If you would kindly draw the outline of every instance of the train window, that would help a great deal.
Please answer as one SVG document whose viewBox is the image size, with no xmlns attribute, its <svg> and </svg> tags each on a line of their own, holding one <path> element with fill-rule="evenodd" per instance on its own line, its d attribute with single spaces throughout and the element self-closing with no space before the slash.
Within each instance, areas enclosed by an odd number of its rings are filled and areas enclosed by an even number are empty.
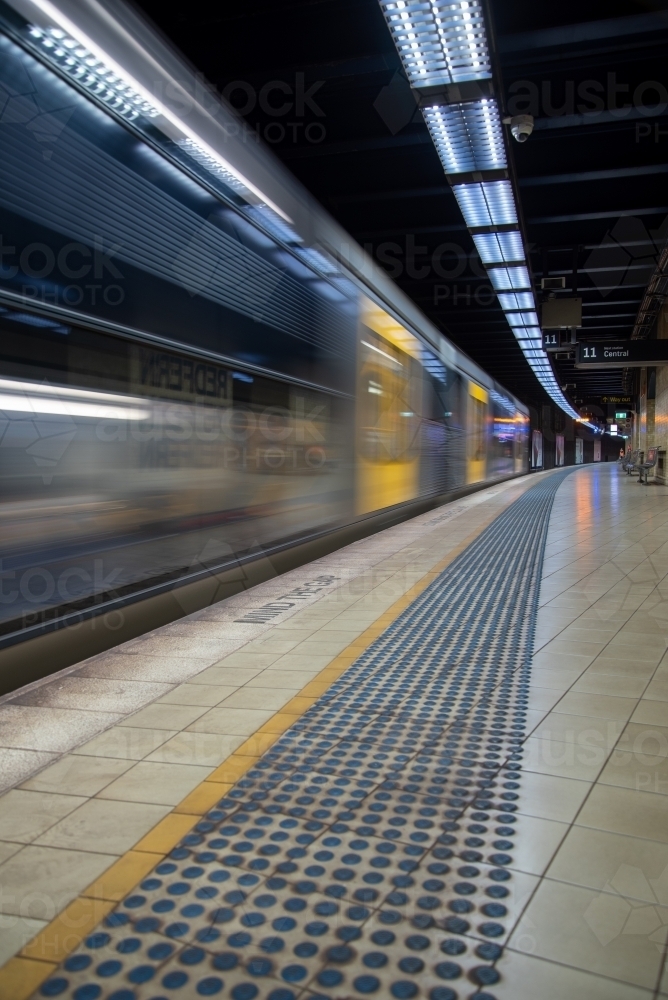
<svg viewBox="0 0 668 1000">
<path fill-rule="evenodd" d="M 360 451 L 365 459 L 376 462 L 404 462 L 414 460 L 419 450 L 418 432 L 421 406 L 421 376 L 417 363 L 407 354 L 366 327 L 360 343 L 359 407 Z"/>
<path fill-rule="evenodd" d="M 486 427 L 486 404 L 480 399 L 475 396 L 471 395 L 469 400 L 470 404 L 471 425 L 469 436 L 469 458 L 474 461 L 481 461 L 485 459 L 486 451 L 485 431 Z"/>
</svg>

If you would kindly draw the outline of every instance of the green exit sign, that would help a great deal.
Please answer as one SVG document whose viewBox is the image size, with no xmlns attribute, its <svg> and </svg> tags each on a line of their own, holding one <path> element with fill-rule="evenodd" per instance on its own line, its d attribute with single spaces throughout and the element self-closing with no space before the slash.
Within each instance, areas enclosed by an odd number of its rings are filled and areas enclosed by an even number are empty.
<svg viewBox="0 0 668 1000">
<path fill-rule="evenodd" d="M 615 419 L 620 420 L 626 419 L 627 415 L 626 411 L 622 411 L 624 412 L 616 412 L 615 415 Z"/>
</svg>

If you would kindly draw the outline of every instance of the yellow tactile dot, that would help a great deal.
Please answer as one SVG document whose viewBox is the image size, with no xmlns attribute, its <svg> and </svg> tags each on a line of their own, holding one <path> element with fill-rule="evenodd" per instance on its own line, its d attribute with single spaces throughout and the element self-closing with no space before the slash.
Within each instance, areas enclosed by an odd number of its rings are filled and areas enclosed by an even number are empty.
<svg viewBox="0 0 668 1000">
<path fill-rule="evenodd" d="M 162 860 L 163 854 L 138 851 L 129 851 L 110 867 L 83 892 L 83 896 L 115 901 L 119 901 L 157 864 Z"/>
<path fill-rule="evenodd" d="M 96 898 L 79 897 L 74 900 L 30 942 L 20 951 L 20 957 L 39 960 L 43 962 L 59 962 L 78 946 L 81 942 L 102 920 L 115 904 L 114 901 Z"/>
<path fill-rule="evenodd" d="M 13 957 L 0 970 L 0 1000 L 27 1000 L 39 985 L 46 980 L 57 967 L 56 963 L 41 961 L 20 957 Z"/>
</svg>

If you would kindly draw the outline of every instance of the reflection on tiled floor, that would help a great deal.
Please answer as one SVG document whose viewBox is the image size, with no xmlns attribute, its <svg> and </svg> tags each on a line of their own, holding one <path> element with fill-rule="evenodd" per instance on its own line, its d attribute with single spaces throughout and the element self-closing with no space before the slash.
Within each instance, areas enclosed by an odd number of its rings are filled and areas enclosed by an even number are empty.
<svg viewBox="0 0 668 1000">
<path fill-rule="evenodd" d="M 563 476 L 543 478 L 473 542 L 396 620 L 181 841 L 40 988 L 37 995 L 87 1000 L 138 1000 L 219 995 L 233 1000 L 376 997 L 494 1000 L 490 990 L 503 979 L 496 965 L 539 879 L 513 868 L 530 663 L 543 552 L 552 501 Z"/>
</svg>

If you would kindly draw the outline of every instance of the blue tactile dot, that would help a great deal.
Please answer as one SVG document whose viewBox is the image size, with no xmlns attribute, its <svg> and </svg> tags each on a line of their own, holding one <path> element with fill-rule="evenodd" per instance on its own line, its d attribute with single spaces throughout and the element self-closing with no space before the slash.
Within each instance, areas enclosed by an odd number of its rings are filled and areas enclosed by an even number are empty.
<svg viewBox="0 0 668 1000">
<path fill-rule="evenodd" d="M 221 992 L 224 985 L 223 981 L 217 977 L 206 977 L 198 982 L 196 985 L 196 991 L 199 996 L 213 996 Z"/>
<path fill-rule="evenodd" d="M 75 989 L 72 995 L 74 1000 L 95 1000 L 102 995 L 102 988 L 97 984 L 85 984 Z"/>
<path fill-rule="evenodd" d="M 377 991 L 380 987 L 380 980 L 376 977 L 372 975 L 362 975 L 355 978 L 353 982 L 354 989 L 363 994 L 368 994 Z"/>
<path fill-rule="evenodd" d="M 74 954 L 66 959 L 63 964 L 66 971 L 70 972 L 81 971 L 87 968 L 91 964 L 92 960 L 89 955 L 81 954 Z"/>
<path fill-rule="evenodd" d="M 493 985 L 500 980 L 500 974 L 495 968 L 488 966 L 480 966 L 471 971 L 470 976 L 472 980 L 480 985 L 485 986 Z"/>
<path fill-rule="evenodd" d="M 69 981 L 62 977 L 55 977 L 45 981 L 40 988 L 41 995 L 48 997 L 60 996 L 69 986 Z"/>
<path fill-rule="evenodd" d="M 413 982 L 402 980 L 399 981 L 395 982 L 390 986 L 390 993 L 398 1000 L 410 1000 L 418 994 L 418 986 Z"/>
<path fill-rule="evenodd" d="M 248 774 L 154 873 L 170 883 L 164 887 L 151 875 L 140 884 L 142 893 L 163 893 L 162 900 L 183 898 L 182 917 L 205 920 L 202 906 L 187 899 L 211 900 L 218 889 L 196 881 L 207 878 L 197 866 L 219 864 L 217 850 L 228 850 L 227 863 L 232 869 L 266 871 L 270 864 L 294 881 L 282 909 L 299 915 L 315 889 L 337 899 L 352 890 L 357 904 L 375 904 L 374 891 L 359 887 L 359 877 L 368 886 L 395 883 L 383 906 L 418 906 L 411 921 L 416 930 L 429 931 L 435 924 L 429 907 L 451 901 L 451 886 L 436 885 L 450 869 L 434 865 L 458 855 L 473 866 L 493 846 L 491 882 L 484 895 L 498 902 L 506 893 L 508 854 L 519 774 L 516 763 L 496 773 L 496 762 L 519 760 L 520 751 L 508 752 L 521 741 L 528 673 L 524 636 L 508 628 L 470 648 L 466 663 L 461 661 L 462 624 L 442 603 L 461 600 L 459 588 L 436 581 L 361 658 L 348 678 L 339 682 Z M 297 825 L 309 810 L 343 809 L 329 830 L 343 836 L 361 805 L 359 837 L 382 839 L 375 852 L 325 834 L 313 850 L 341 846 L 340 852 L 314 858 L 308 848 L 323 828 L 317 823 Z M 221 936 L 217 926 L 233 921 L 237 903 L 212 910 L 204 927 L 176 921 L 162 930 L 163 935 L 212 942 Z M 145 904 L 110 914 L 103 924 L 111 929 L 131 919 L 138 934 L 160 929 L 162 924 L 146 915 Z M 430 896 L 418 896 L 412 879 L 405 881 L 420 856 L 425 838 L 438 839 L 431 851 L 434 867 L 424 866 L 434 879 L 421 885 Z M 506 532 L 502 544 L 534 554 L 525 519 L 513 514 L 521 531 Z M 259 927 L 264 907 L 258 900 L 237 919 L 250 928 Z M 355 877 L 334 878 L 329 886 L 316 884 L 330 862 L 332 871 L 360 871 Z M 468 552 L 457 571 L 470 579 L 476 593 L 481 586 Z M 453 915 L 442 922 L 451 933 L 467 933 L 469 922 Z M 251 1000 L 258 990 L 249 983 L 234 986 L 233 1000 Z M 482 961 L 494 961 L 498 946 L 488 941 L 475 949 Z M 505 908 L 499 902 L 481 903 L 483 916 L 505 916 Z M 277 934 L 297 929 L 293 917 L 282 917 L 283 925 L 268 916 Z M 432 989 L 429 1000 L 454 1000 L 454 993 L 446 985 Z M 390 986 L 392 996 L 413 996 L 414 984 L 401 982 Z M 395 911 L 380 910 L 378 923 L 392 926 L 403 918 Z M 486 936 L 501 936 L 503 928 L 492 920 L 477 929 Z M 348 919 L 363 921 L 370 912 L 365 905 L 347 909 Z M 471 803 L 476 803 L 465 833 L 456 822 Z M 296 957 L 308 957 L 308 942 L 289 943 Z M 484 889 L 474 886 L 472 891 L 454 891 L 460 905 Z M 496 813 L 497 827 L 486 841 L 489 812 Z M 440 949 L 450 956 L 460 952 L 451 938 Z M 355 941 L 354 926 L 337 935 L 342 942 Z M 323 950 L 331 943 L 333 931 L 326 927 L 321 935 Z M 494 590 L 503 609 L 504 578 Z M 480 874 L 459 869 L 460 879 L 476 879 Z M 185 863 L 181 872 L 164 867 L 174 861 Z M 388 859 L 400 845 L 407 857 Z M 526 659 L 518 680 L 514 672 L 523 655 Z M 494 1000 L 489 993 L 476 993 L 476 1000 Z M 387 949 L 389 941 L 379 937 L 373 944 Z M 270 1000 L 294 1000 L 289 991 Z M 448 732 L 433 722 L 455 723 Z M 346 856 L 346 849 L 364 856 L 355 860 Z M 282 811 L 292 815 L 277 826 Z M 417 758 L 396 751 L 401 745 Z M 228 819 L 228 809 L 237 809 L 233 819 Z M 431 797 L 415 797 L 426 789 Z M 442 799 L 447 784 L 450 800 Z M 356 736 L 348 742 L 343 733 Z"/>
<path fill-rule="evenodd" d="M 486 922 L 481 924 L 479 928 L 480 933 L 487 937 L 497 937 L 501 936 L 506 932 L 502 925 L 495 922 Z"/>
</svg>

